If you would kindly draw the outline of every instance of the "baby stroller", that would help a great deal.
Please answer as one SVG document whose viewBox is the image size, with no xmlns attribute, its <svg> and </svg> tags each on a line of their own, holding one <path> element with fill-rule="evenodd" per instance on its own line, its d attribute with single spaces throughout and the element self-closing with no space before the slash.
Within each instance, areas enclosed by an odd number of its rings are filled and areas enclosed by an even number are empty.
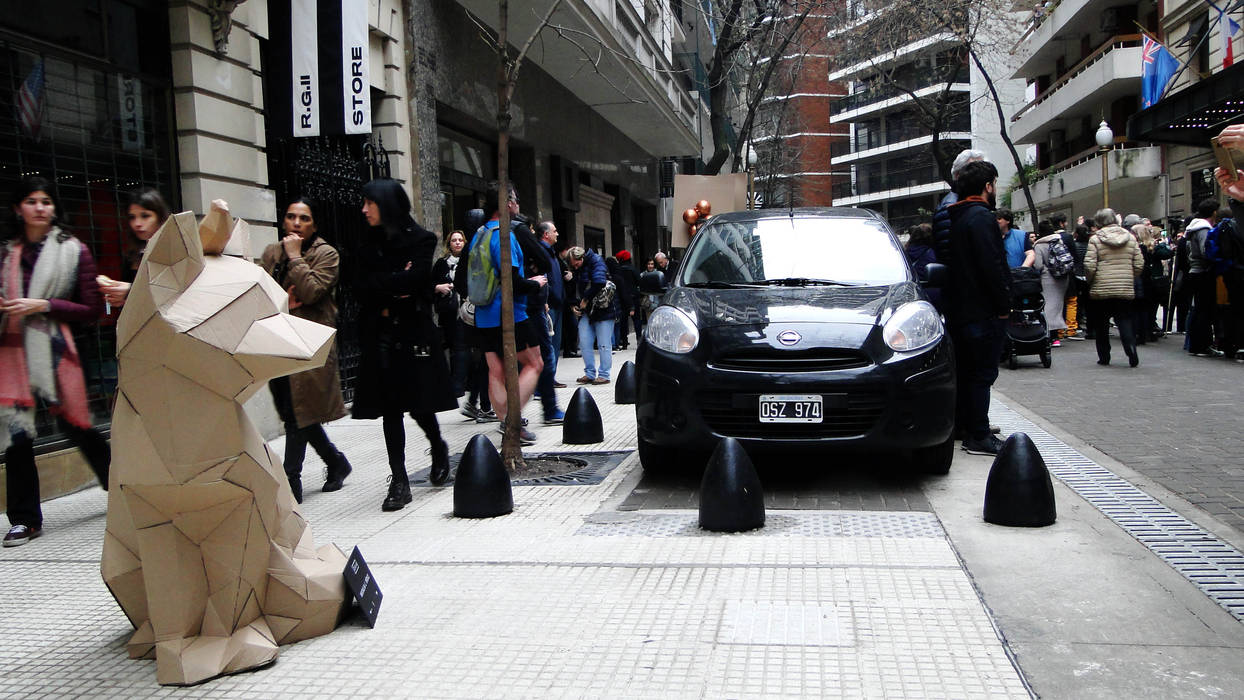
<svg viewBox="0 0 1244 700">
<path fill-rule="evenodd" d="M 1040 271 L 1029 266 L 1011 269 L 1011 306 L 1007 324 L 1006 358 L 1009 369 L 1013 370 L 1018 368 L 1018 355 L 1039 355 L 1043 366 L 1048 369 L 1052 363 L 1052 353 L 1047 324 L 1043 314 L 1044 304 Z"/>
</svg>

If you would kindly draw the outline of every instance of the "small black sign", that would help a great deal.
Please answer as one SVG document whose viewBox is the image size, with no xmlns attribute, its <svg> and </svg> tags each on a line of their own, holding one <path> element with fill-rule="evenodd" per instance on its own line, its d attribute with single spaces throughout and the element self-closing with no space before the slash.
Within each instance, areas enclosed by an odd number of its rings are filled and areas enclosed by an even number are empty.
<svg viewBox="0 0 1244 700">
<path fill-rule="evenodd" d="M 356 546 L 348 560 L 344 573 L 346 581 L 364 615 L 367 619 L 370 627 L 374 628 L 383 596 L 359 550 Z"/>
</svg>

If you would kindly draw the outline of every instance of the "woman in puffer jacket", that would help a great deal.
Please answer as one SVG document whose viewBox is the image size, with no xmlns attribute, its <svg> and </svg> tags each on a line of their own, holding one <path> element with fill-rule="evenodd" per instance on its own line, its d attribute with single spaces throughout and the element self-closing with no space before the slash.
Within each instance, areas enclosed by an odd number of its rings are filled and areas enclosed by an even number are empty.
<svg viewBox="0 0 1244 700">
<path fill-rule="evenodd" d="M 1119 225 L 1115 211 L 1107 208 L 1098 211 L 1093 219 L 1100 229 L 1090 237 L 1084 264 L 1094 310 L 1091 315 L 1100 365 L 1109 365 L 1110 359 L 1109 320 L 1113 319 L 1119 331 L 1122 345 L 1131 367 L 1139 365 L 1133 321 L 1134 280 L 1143 271 L 1144 259 L 1138 243 L 1132 233 Z"/>
</svg>

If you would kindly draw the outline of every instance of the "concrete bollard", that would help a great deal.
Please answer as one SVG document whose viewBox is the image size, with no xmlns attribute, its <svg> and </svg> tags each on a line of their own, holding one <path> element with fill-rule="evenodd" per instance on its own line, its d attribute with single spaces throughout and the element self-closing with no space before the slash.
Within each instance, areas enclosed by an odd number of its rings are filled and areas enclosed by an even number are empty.
<svg viewBox="0 0 1244 700">
<path fill-rule="evenodd" d="M 498 452 L 486 436 L 478 433 L 470 440 L 460 460 L 454 484 L 454 516 L 466 518 L 488 518 L 512 513 L 513 502 L 510 478 Z"/>
<path fill-rule="evenodd" d="M 1036 446 L 1025 433 L 1016 432 L 1007 439 L 993 462 L 986 486 L 983 516 L 986 521 L 995 524 L 1018 527 L 1040 527 L 1053 524 L 1057 518 L 1052 482 L 1047 468 Z"/>
<path fill-rule="evenodd" d="M 765 512 L 762 487 L 757 473 L 750 459 L 738 441 L 732 438 L 724 438 L 719 442 L 710 459 L 703 475 L 700 492 L 699 523 L 702 529 L 719 532 L 740 532 L 763 527 L 765 522 Z"/>
<path fill-rule="evenodd" d="M 589 444 L 604 442 L 602 416 L 590 392 L 585 387 L 580 387 L 575 392 L 565 411 L 563 426 L 563 444 Z"/>
<path fill-rule="evenodd" d="M 625 361 L 616 376 L 614 386 L 614 398 L 615 404 L 635 404 L 637 393 L 635 364 L 631 361 Z"/>
</svg>

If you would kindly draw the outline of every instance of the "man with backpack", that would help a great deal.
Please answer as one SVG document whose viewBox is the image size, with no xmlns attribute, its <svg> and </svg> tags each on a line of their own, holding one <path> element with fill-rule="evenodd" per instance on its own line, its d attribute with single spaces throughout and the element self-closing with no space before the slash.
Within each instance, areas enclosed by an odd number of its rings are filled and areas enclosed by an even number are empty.
<svg viewBox="0 0 1244 700">
<path fill-rule="evenodd" d="M 1059 234 L 1054 231 L 1050 221 L 1042 221 L 1037 228 L 1041 235 L 1034 244 L 1035 261 L 1034 266 L 1041 271 L 1042 292 L 1044 300 L 1043 315 L 1046 321 L 1053 347 L 1060 347 L 1059 333 L 1069 327 L 1064 318 L 1065 300 L 1073 277 L 1074 267 L 1074 258 Z"/>
<path fill-rule="evenodd" d="M 1206 199 L 1197 204 L 1196 217 L 1189 222 L 1185 234 L 1188 244 L 1188 272 L 1184 286 L 1193 299 L 1188 326 L 1187 351 L 1198 357 L 1212 356 L 1213 320 L 1217 304 L 1216 276 L 1206 252 L 1208 235 L 1216 224 L 1218 202 L 1213 199 Z"/>
<path fill-rule="evenodd" d="M 488 191 L 485 211 L 493 211 L 492 217 L 475 233 L 469 248 L 467 279 L 469 299 L 475 306 L 475 323 L 481 348 L 485 353 L 489 374 L 489 395 L 504 432 L 509 418 L 520 420 L 521 416 L 507 417 L 505 374 L 502 359 L 504 352 L 502 341 L 500 275 L 507 271 L 500 258 L 499 191 L 494 187 Z M 509 234 L 511 258 L 507 273 L 511 275 L 514 290 L 513 309 L 515 348 L 520 369 L 518 379 L 520 409 L 530 401 L 543 368 L 539 338 L 528 321 L 527 308 L 527 295 L 539 295 L 547 280 L 545 274 L 524 278 L 524 253 L 514 233 L 518 211 L 518 197 L 511 187 L 507 200 L 511 221 Z M 520 425 L 520 438 L 523 445 L 535 444 L 535 435 Z"/>
</svg>

